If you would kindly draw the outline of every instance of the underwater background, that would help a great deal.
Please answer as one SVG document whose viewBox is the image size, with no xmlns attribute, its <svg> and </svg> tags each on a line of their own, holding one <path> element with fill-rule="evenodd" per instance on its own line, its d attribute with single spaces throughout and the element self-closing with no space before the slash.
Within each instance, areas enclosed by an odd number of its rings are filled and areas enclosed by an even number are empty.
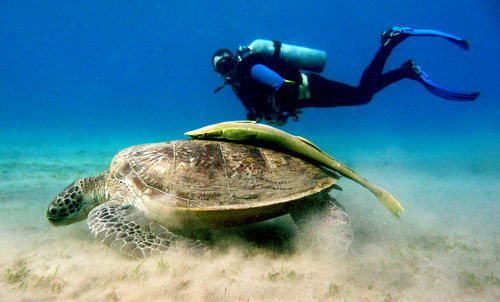
<svg viewBox="0 0 500 302">
<path fill-rule="evenodd" d="M 0 5 L 0 301 L 302 301 L 498 301 L 500 297 L 500 181 L 500 73 L 500 2 L 493 0 L 449 0 L 253 1 L 15 1 L 3 0 Z M 215 95 L 212 91 L 223 82 L 212 70 L 210 58 L 218 48 L 235 49 L 260 37 L 325 50 L 329 58 L 323 76 L 354 85 L 380 45 L 380 33 L 394 25 L 443 30 L 467 39 L 471 47 L 467 52 L 440 38 L 410 37 L 393 51 L 385 70 L 394 69 L 411 57 L 437 82 L 466 91 L 481 91 L 481 96 L 475 102 L 452 102 L 434 96 L 415 81 L 403 80 L 378 93 L 369 104 L 360 107 L 306 108 L 297 123 L 290 120 L 283 130 L 307 138 L 375 184 L 388 190 L 406 207 L 400 222 L 391 217 L 368 191 L 345 178 L 338 181 L 344 190 L 333 194 L 351 218 L 356 238 L 345 256 L 320 252 L 303 247 L 288 248 L 238 238 L 224 242 L 207 256 L 195 256 L 179 251 L 158 259 L 140 261 L 124 258 L 91 237 L 85 222 L 58 228 L 49 225 L 44 212 L 52 198 L 75 179 L 96 175 L 106 169 L 113 155 L 122 148 L 138 144 L 187 138 L 182 133 L 216 122 L 245 119 L 245 111 L 228 86 Z M 286 225 L 289 221 L 284 218 L 275 223 Z"/>
</svg>

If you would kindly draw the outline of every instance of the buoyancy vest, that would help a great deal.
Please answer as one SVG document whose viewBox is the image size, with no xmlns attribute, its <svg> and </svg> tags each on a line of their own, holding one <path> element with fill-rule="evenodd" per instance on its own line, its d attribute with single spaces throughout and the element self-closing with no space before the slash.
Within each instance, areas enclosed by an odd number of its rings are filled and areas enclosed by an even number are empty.
<svg viewBox="0 0 500 302">
<path fill-rule="evenodd" d="M 254 80 L 251 75 L 251 68 L 257 64 L 262 64 L 279 74 L 283 78 L 295 82 L 299 86 L 302 82 L 301 72 L 291 63 L 287 62 L 280 58 L 254 52 L 250 52 L 247 54 L 242 54 L 231 83 L 233 90 L 249 113 L 257 119 L 263 119 L 268 120 L 267 114 L 276 113 L 281 113 L 285 115 L 295 110 L 294 104 L 297 97 L 297 86 L 288 85 L 276 92 L 271 88 L 260 83 Z"/>
</svg>

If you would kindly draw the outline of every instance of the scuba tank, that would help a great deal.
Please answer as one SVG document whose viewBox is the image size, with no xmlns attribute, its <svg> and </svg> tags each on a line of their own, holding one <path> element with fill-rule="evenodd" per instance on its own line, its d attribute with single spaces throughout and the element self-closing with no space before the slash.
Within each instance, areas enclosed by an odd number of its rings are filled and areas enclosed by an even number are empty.
<svg viewBox="0 0 500 302">
<path fill-rule="evenodd" d="M 295 65 L 296 68 L 315 72 L 320 72 L 325 68 L 327 56 L 325 51 L 282 43 L 274 40 L 273 41 L 269 40 L 257 39 L 250 44 L 247 48 L 251 51 L 276 57 Z"/>
</svg>

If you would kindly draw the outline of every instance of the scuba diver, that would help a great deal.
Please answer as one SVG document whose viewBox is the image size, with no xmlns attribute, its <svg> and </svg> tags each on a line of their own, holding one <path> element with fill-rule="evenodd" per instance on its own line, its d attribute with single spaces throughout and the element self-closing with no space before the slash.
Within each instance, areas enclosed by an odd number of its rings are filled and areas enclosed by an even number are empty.
<svg viewBox="0 0 500 302">
<path fill-rule="evenodd" d="M 212 63 L 215 71 L 224 79 L 224 83 L 213 92 L 218 92 L 226 85 L 231 85 L 234 92 L 247 110 L 247 119 L 266 122 L 278 126 L 284 125 L 289 118 L 297 122 L 301 108 L 314 107 L 356 106 L 369 103 L 374 94 L 393 83 L 403 79 L 415 80 L 436 96 L 453 101 L 473 101 L 479 96 L 480 92 L 463 92 L 435 83 L 412 59 L 405 62 L 400 68 L 383 73 L 384 66 L 392 50 L 400 43 L 410 36 L 424 36 L 441 37 L 466 50 L 469 48 L 468 42 L 458 37 L 441 31 L 429 29 L 415 29 L 407 27 L 393 27 L 382 33 L 380 47 L 369 65 L 364 71 L 357 87 L 326 79 L 315 72 L 322 72 L 326 63 L 326 52 L 319 50 L 286 44 L 276 41 L 256 40 L 246 47 L 239 47 L 236 56 L 229 49 L 219 49 L 212 55 Z M 301 70 L 313 72 L 301 73 Z"/>
</svg>

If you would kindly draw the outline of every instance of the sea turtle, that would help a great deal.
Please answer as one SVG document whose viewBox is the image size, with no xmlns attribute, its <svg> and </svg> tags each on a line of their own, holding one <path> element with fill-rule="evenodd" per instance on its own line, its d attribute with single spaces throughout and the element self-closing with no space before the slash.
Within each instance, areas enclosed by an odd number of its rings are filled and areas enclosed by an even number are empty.
<svg viewBox="0 0 500 302">
<path fill-rule="evenodd" d="M 266 147 L 276 150 L 280 150 L 287 153 L 304 159 L 318 165 L 323 166 L 337 172 L 346 177 L 358 183 L 372 192 L 391 214 L 399 219 L 399 213 L 404 211 L 402 205 L 388 192 L 370 183 L 353 170 L 339 161 L 327 154 L 311 142 L 301 137 L 295 136 L 283 131 L 267 125 L 258 123 L 254 121 L 231 121 L 210 125 L 184 133 L 196 139 L 223 140 L 232 141 Z"/>
<path fill-rule="evenodd" d="M 327 219 L 338 225 L 346 225 L 346 232 L 342 236 L 349 236 L 350 228 L 348 216 L 338 207 L 329 194 L 330 190 L 338 187 L 335 183 L 339 176 L 333 172 L 286 153 L 251 145 L 220 141 L 200 140 L 179 140 L 167 142 L 139 145 L 124 149 L 115 155 L 108 170 L 97 176 L 78 180 L 67 187 L 48 205 L 47 218 L 54 225 L 66 225 L 86 219 L 92 234 L 106 244 L 128 256 L 141 257 L 162 252 L 179 245 L 198 246 L 203 245 L 202 241 L 187 236 L 201 230 L 222 228 L 258 222 L 290 213 L 295 222 L 301 225 L 308 214 L 319 209 Z"/>
</svg>

